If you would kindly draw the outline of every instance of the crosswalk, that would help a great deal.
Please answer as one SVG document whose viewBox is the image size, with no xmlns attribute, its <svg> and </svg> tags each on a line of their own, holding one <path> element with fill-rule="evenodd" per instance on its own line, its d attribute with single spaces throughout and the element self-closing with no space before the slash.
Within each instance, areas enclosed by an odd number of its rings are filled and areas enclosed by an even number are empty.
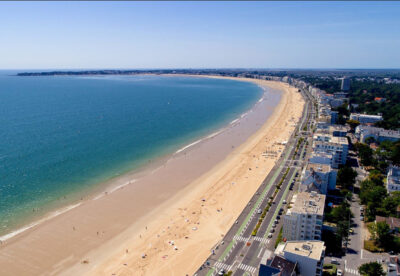
<svg viewBox="0 0 400 276">
<path fill-rule="evenodd" d="M 249 237 L 245 238 L 245 237 L 239 235 L 235 235 L 234 238 L 236 240 L 246 242 L 249 240 Z"/>
<path fill-rule="evenodd" d="M 360 274 L 357 269 L 355 269 L 345 268 L 345 272 L 348 273 L 355 275 L 360 275 Z"/>
<path fill-rule="evenodd" d="M 269 244 L 270 240 L 269 238 L 254 237 L 254 240 L 259 241 L 259 242 Z"/>
<path fill-rule="evenodd" d="M 256 273 L 254 272 L 258 269 L 257 268 L 247 265 L 240 263 L 242 264 L 239 264 L 238 268 L 249 272 L 252 273 Z"/>
<path fill-rule="evenodd" d="M 224 269 L 226 271 L 230 271 L 232 266 L 232 265 L 225 264 L 217 261 L 216 263 L 215 261 L 214 267 L 216 267 L 218 269 Z"/>
</svg>

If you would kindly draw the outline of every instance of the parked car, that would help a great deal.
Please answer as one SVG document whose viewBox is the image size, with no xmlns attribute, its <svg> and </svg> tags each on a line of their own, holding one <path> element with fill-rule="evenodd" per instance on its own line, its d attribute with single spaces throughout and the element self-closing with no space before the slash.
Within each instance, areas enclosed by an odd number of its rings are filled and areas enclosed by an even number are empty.
<svg viewBox="0 0 400 276">
<path fill-rule="evenodd" d="M 363 221 L 364 221 L 364 216 L 360 216 L 360 220 Z"/>
<path fill-rule="evenodd" d="M 258 209 L 257 213 L 260 214 L 262 213 L 262 210 L 260 209 Z"/>
<path fill-rule="evenodd" d="M 272 238 L 273 234 L 271 233 L 269 233 L 268 236 L 268 238 Z"/>
<path fill-rule="evenodd" d="M 283 200 L 283 204 L 286 204 L 287 203 L 286 200 Z"/>
<path fill-rule="evenodd" d="M 333 264 L 340 265 L 339 261 L 337 259 L 333 258 L 331 260 L 332 265 Z"/>
<path fill-rule="evenodd" d="M 338 269 L 337 272 L 336 276 L 337 275 L 338 276 L 342 276 L 343 274 L 342 270 Z"/>
<path fill-rule="evenodd" d="M 274 228 L 271 228 L 270 233 L 274 233 L 275 232 Z"/>
<path fill-rule="evenodd" d="M 276 224 L 274 222 L 272 225 L 272 228 L 275 228 L 276 226 Z"/>
<path fill-rule="evenodd" d="M 218 274 L 218 275 L 222 275 L 223 276 L 225 274 L 225 270 L 223 269 L 221 269 Z"/>
</svg>

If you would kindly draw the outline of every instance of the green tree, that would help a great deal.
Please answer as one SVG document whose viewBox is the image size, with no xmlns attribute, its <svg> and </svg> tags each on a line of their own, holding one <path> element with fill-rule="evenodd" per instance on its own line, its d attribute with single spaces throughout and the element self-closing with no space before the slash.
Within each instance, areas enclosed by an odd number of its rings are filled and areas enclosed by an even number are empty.
<svg viewBox="0 0 400 276">
<path fill-rule="evenodd" d="M 354 134 L 355 129 L 359 124 L 360 126 L 360 122 L 356 120 L 347 120 L 346 123 L 349 124 L 350 128 L 351 128 L 351 132 L 353 132 Z"/>
<path fill-rule="evenodd" d="M 385 222 L 384 221 L 382 222 L 378 222 L 376 225 L 376 238 L 379 245 L 385 249 L 386 249 L 390 248 L 394 238 L 391 232 L 389 225 Z"/>
<path fill-rule="evenodd" d="M 371 263 L 366 263 L 360 266 L 358 270 L 361 275 L 366 276 L 384 276 L 386 275 L 384 271 L 383 270 L 382 265 L 376 262 L 369 262 Z"/>
<path fill-rule="evenodd" d="M 362 143 L 356 143 L 355 146 L 356 149 L 360 158 L 362 165 L 367 166 L 373 165 L 375 162 L 374 163 L 373 153 L 372 149 L 367 145 Z"/>
<path fill-rule="evenodd" d="M 340 168 L 337 175 L 337 184 L 341 186 L 343 188 L 348 189 L 352 186 L 354 185 L 356 177 L 357 177 L 357 173 L 355 170 L 348 166 L 343 166 L 345 167 Z"/>
</svg>

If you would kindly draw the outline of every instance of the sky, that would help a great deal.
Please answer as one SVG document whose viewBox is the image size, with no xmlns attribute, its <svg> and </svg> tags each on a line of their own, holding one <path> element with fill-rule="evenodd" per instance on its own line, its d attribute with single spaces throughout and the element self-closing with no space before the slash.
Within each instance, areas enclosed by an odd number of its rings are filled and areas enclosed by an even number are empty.
<svg viewBox="0 0 400 276">
<path fill-rule="evenodd" d="M 0 69 L 92 69 L 177 68 L 400 68 L 400 2 L 278 2 L 110 2 L 0 2 Z"/>
</svg>

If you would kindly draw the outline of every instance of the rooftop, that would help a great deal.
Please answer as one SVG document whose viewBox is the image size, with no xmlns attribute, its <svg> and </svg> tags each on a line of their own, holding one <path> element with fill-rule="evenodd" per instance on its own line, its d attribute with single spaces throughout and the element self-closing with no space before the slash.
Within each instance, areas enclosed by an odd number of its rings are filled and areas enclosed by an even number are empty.
<svg viewBox="0 0 400 276">
<path fill-rule="evenodd" d="M 376 222 L 381 222 L 385 221 L 390 227 L 392 229 L 396 228 L 400 228 L 400 220 L 399 218 L 391 217 L 386 217 L 376 216 Z"/>
<path fill-rule="evenodd" d="M 280 256 L 276 255 L 272 261 L 270 265 L 271 267 L 279 269 L 281 273 L 280 276 L 291 276 L 295 270 L 296 266 L 296 263 L 294 263 Z"/>
<path fill-rule="evenodd" d="M 301 192 L 296 195 L 293 196 L 292 202 L 294 202 L 292 208 L 289 209 L 287 213 L 288 215 L 291 213 L 303 213 L 310 214 L 323 215 L 325 200 L 325 195 L 319 194 L 315 192 Z"/>
<path fill-rule="evenodd" d="M 324 243 L 323 241 L 289 241 L 285 243 L 284 243 L 282 247 L 278 247 L 276 251 L 282 250 L 283 255 L 286 253 L 296 254 L 297 255 L 306 257 L 319 261 L 324 255 L 325 248 Z"/>
<path fill-rule="evenodd" d="M 316 172 L 326 173 L 331 171 L 331 166 L 328 164 L 322 164 L 308 163 L 306 169 L 307 170 L 312 170 Z"/>
</svg>

